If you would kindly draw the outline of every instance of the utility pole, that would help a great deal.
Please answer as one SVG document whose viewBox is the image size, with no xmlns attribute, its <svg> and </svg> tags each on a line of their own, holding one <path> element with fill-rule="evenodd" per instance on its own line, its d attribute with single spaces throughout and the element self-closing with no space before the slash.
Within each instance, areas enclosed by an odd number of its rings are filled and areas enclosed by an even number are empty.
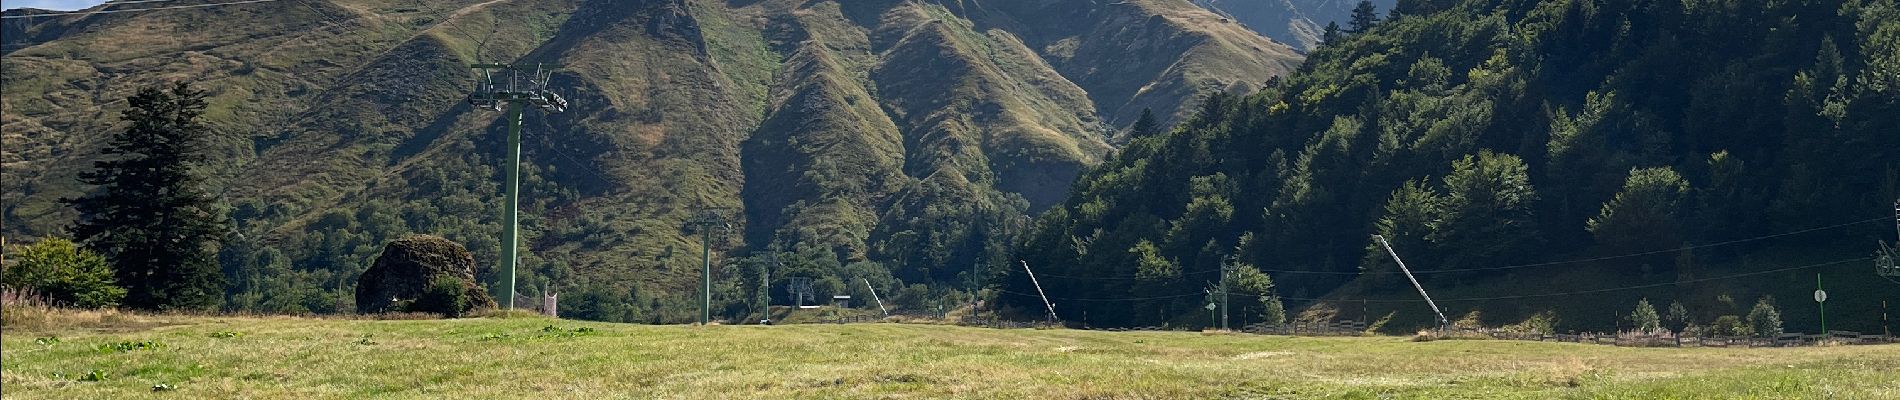
<svg viewBox="0 0 1900 400">
<path fill-rule="evenodd" d="M 713 228 L 723 226 L 724 230 L 730 230 L 731 226 L 719 208 L 710 208 L 704 210 L 686 223 L 690 226 L 696 227 L 702 235 L 702 311 L 700 317 L 700 325 L 706 325 L 710 323 L 710 308 L 711 288 L 710 265 L 710 250 L 713 245 Z"/>
<path fill-rule="evenodd" d="M 971 308 L 970 317 L 974 320 L 978 315 L 978 293 L 980 289 L 981 281 L 981 271 L 983 268 L 983 262 L 973 263 L 970 278 L 970 302 Z"/>
<path fill-rule="evenodd" d="M 762 268 L 761 277 L 755 298 L 762 299 L 760 312 L 762 321 L 769 321 L 771 316 L 770 313 L 770 297 L 769 292 L 771 280 L 771 271 L 782 266 L 779 255 L 780 245 L 775 242 L 769 247 L 769 261 L 767 265 Z"/>
<path fill-rule="evenodd" d="M 1229 330 L 1229 312 L 1231 296 L 1230 292 L 1229 279 L 1232 273 L 1234 265 L 1237 261 L 1237 256 L 1229 256 L 1221 266 L 1220 294 L 1221 296 L 1221 313 L 1220 326 L 1222 330 Z"/>
<path fill-rule="evenodd" d="M 1048 318 L 1051 323 L 1056 322 L 1057 316 L 1052 304 L 1046 295 L 1026 261 L 1020 261 L 1033 284 L 1036 288 L 1046 307 L 1049 314 Z"/>
<path fill-rule="evenodd" d="M 881 313 L 886 317 L 890 317 L 888 311 L 875 291 L 875 289 L 868 280 L 868 278 L 861 278 L 866 285 L 870 292 L 870 293 L 880 308 Z"/>
<path fill-rule="evenodd" d="M 470 64 L 471 68 L 480 72 L 481 78 L 467 100 L 473 106 L 501 112 L 506 103 L 509 130 L 505 171 L 505 197 L 500 258 L 505 309 L 514 310 L 518 239 L 519 170 L 521 155 L 521 130 L 525 105 L 531 105 L 548 112 L 564 112 L 568 105 L 566 99 L 546 89 L 553 71 L 559 67 L 555 65 L 538 64 Z M 508 76 L 506 86 L 494 82 L 494 71 L 505 71 Z M 522 73 L 530 73 L 523 83 Z"/>
<path fill-rule="evenodd" d="M 1409 269 L 1398 256 L 1394 250 L 1383 236 L 1379 235 L 1372 236 L 1386 249 L 1388 253 L 1395 261 L 1410 281 L 1432 309 L 1438 318 L 1440 325 L 1440 329 L 1444 329 L 1450 326 L 1450 322 L 1445 316 L 1442 311 L 1429 296 L 1429 294 L 1425 291 Z"/>
</svg>

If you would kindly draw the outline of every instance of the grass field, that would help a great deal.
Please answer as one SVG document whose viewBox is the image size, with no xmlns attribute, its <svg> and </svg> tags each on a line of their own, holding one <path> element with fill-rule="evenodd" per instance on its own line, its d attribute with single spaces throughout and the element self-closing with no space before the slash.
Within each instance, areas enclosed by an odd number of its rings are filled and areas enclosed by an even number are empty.
<svg viewBox="0 0 1900 400">
<path fill-rule="evenodd" d="M 1638 349 L 1590 345 L 1497 341 L 1411 341 L 1406 338 L 1316 338 L 1170 332 L 1114 333 L 1066 330 L 1006 330 L 898 324 L 691 327 L 626 325 L 533 318 L 394 321 L 281 318 L 110 316 L 79 322 L 4 330 L 3 385 L 5 398 L 267 398 L 292 399 L 395 398 L 1004 398 L 1016 399 L 1153 398 L 1643 398 L 1900 399 L 1900 347 L 1879 346 L 1772 349 Z"/>
</svg>

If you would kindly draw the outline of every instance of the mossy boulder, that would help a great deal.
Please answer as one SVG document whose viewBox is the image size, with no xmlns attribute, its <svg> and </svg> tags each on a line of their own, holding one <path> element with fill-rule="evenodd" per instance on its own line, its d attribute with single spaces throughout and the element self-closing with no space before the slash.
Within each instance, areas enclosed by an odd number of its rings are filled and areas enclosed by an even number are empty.
<svg viewBox="0 0 1900 400">
<path fill-rule="evenodd" d="M 358 313 L 378 313 L 400 311 L 410 311 L 408 305 L 413 304 L 429 290 L 430 286 L 445 278 L 451 278 L 462 283 L 466 301 L 459 312 L 443 313 L 450 315 L 458 315 L 474 309 L 494 308 L 497 304 L 484 289 L 475 284 L 474 261 L 471 253 L 461 245 L 440 237 L 429 235 L 412 235 L 394 241 L 388 244 L 372 266 L 359 277 L 355 295 Z"/>
</svg>

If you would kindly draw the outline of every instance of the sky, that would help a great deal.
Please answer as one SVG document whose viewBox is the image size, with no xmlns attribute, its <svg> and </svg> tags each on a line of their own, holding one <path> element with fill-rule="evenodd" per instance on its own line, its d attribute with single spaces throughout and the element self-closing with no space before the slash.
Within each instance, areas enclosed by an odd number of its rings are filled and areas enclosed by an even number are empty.
<svg viewBox="0 0 1900 400">
<path fill-rule="evenodd" d="M 105 0 L 0 0 L 0 9 L 31 8 L 36 8 L 54 10 L 77 10 L 105 3 Z"/>
</svg>

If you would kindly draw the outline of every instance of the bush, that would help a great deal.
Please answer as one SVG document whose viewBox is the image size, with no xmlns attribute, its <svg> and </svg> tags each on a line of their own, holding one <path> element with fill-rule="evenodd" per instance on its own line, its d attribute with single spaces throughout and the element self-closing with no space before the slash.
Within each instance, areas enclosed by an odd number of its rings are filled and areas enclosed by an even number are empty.
<svg viewBox="0 0 1900 400">
<path fill-rule="evenodd" d="M 469 303 L 466 292 L 467 283 L 459 278 L 451 276 L 440 276 L 435 278 L 420 296 L 407 309 L 411 312 L 420 312 L 435 313 L 452 318 L 461 317 L 469 308 Z"/>
<path fill-rule="evenodd" d="M 0 273 L 0 286 L 39 293 L 59 305 L 87 308 L 104 308 L 116 306 L 128 291 L 115 283 L 113 270 L 103 256 L 81 247 L 66 239 L 50 238 L 20 249 L 13 257 L 18 263 Z"/>
<path fill-rule="evenodd" d="M 1264 321 L 1270 324 L 1277 325 L 1285 323 L 1287 318 L 1287 311 L 1283 303 L 1279 297 L 1275 296 L 1261 296 L 1261 300 L 1263 306 L 1261 316 Z"/>
<path fill-rule="evenodd" d="M 1773 297 L 1762 297 L 1749 313 L 1747 319 L 1747 323 L 1755 335 L 1762 337 L 1779 337 L 1783 332 L 1782 322 L 1778 311 L 1774 305 Z"/>
<path fill-rule="evenodd" d="M 1733 315 L 1724 315 L 1717 318 L 1708 329 L 1710 334 L 1718 336 L 1753 336 L 1753 329 L 1748 325 L 1743 323 L 1740 317 Z"/>
<path fill-rule="evenodd" d="M 1524 334 L 1551 334 L 1555 333 L 1555 326 L 1557 322 L 1557 317 L 1554 311 L 1544 311 L 1531 315 L 1519 323 L 1503 327 L 1505 331 Z"/>
<path fill-rule="evenodd" d="M 1661 321 L 1656 309 L 1645 299 L 1640 300 L 1630 317 L 1631 321 L 1641 333 L 1653 333 L 1661 330 Z"/>
</svg>

